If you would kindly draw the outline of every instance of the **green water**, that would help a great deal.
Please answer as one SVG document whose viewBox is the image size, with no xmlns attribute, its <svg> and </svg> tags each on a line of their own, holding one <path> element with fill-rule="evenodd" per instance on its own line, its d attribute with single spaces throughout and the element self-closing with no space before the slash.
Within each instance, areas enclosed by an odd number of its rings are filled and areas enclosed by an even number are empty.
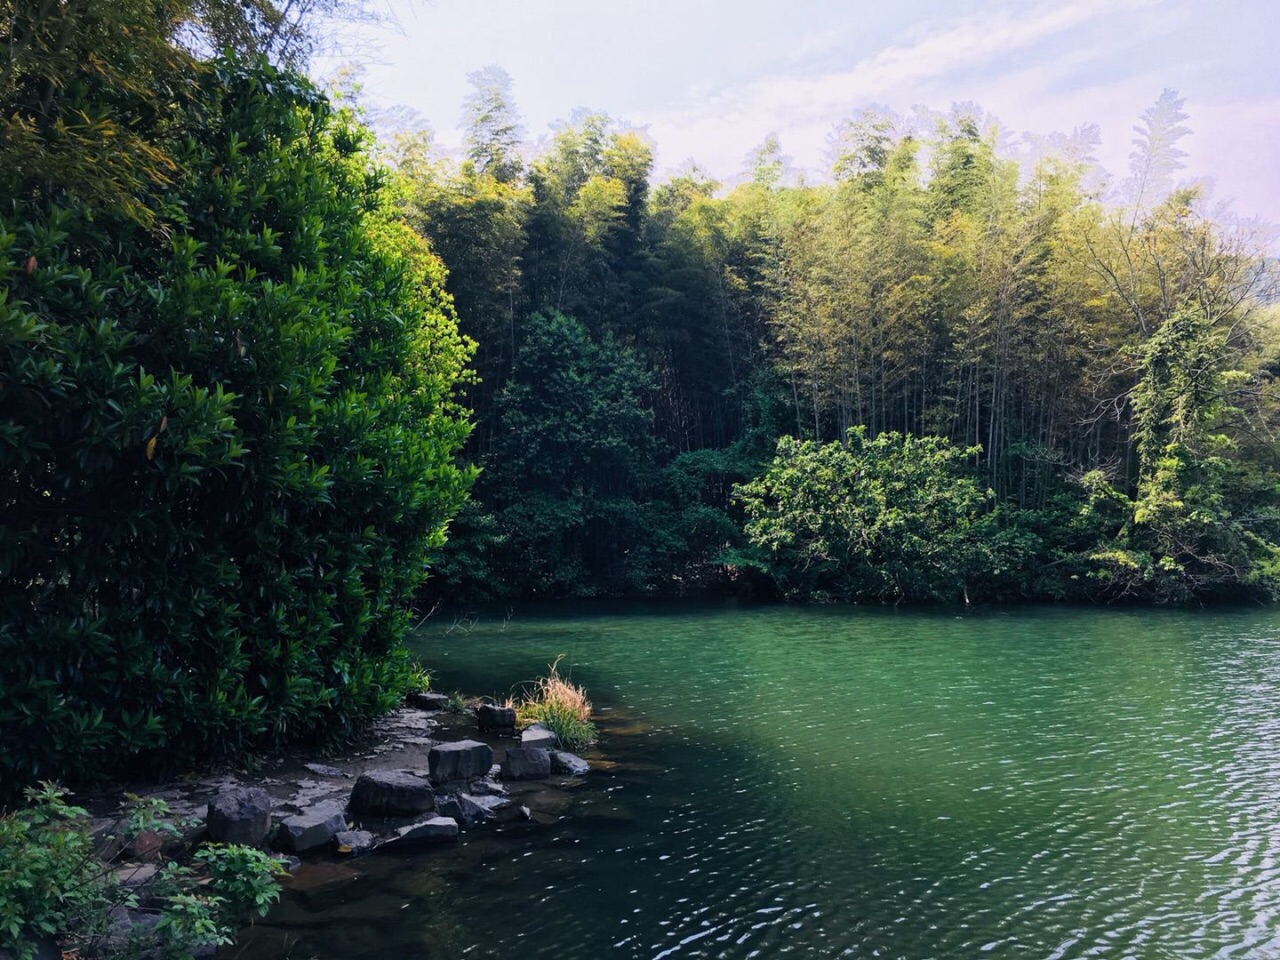
<svg viewBox="0 0 1280 960">
<path fill-rule="evenodd" d="M 1280 624 L 1266 611 L 1197 612 L 1025 609 L 958 614 L 840 608 L 615 606 L 546 608 L 425 627 L 415 646 L 439 674 L 438 688 L 500 694 L 562 653 L 603 714 L 602 756 L 617 763 L 568 795 L 561 820 L 475 832 L 458 847 L 415 857 L 376 855 L 290 896 L 251 939 L 246 955 L 361 957 L 745 958 L 750 957 L 1183 957 L 1280 956 Z"/>
</svg>

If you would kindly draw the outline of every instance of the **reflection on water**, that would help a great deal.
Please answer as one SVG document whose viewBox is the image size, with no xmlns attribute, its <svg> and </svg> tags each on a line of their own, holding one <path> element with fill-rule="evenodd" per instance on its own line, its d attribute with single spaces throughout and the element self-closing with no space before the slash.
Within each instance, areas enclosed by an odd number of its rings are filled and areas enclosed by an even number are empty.
<svg viewBox="0 0 1280 960">
<path fill-rule="evenodd" d="M 548 608 L 478 620 L 470 630 L 427 629 L 416 643 L 445 690 L 503 693 L 562 653 L 603 712 L 602 752 L 612 761 L 571 797 L 564 818 L 550 825 L 514 824 L 473 833 L 459 846 L 411 857 L 377 856 L 308 876 L 244 943 L 244 957 L 481 957 L 634 958 L 1082 956 L 1280 955 L 1280 629 L 1267 611 L 1195 613 L 1030 609 L 970 614 L 870 610 L 669 606 L 619 609 Z"/>
</svg>

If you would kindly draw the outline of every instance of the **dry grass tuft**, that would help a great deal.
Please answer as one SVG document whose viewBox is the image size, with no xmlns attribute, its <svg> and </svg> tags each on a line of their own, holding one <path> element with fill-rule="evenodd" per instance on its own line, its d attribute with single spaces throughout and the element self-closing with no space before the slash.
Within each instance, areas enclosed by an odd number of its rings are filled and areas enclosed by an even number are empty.
<svg viewBox="0 0 1280 960">
<path fill-rule="evenodd" d="M 535 723 L 541 723 L 557 734 L 562 745 L 571 749 L 578 749 L 594 741 L 597 731 L 591 720 L 592 706 L 583 687 L 574 684 L 566 677 L 561 676 L 558 669 L 563 654 L 548 666 L 548 676 L 538 678 L 519 700 L 509 700 L 508 704 L 516 709 L 518 723 L 523 727 Z"/>
</svg>

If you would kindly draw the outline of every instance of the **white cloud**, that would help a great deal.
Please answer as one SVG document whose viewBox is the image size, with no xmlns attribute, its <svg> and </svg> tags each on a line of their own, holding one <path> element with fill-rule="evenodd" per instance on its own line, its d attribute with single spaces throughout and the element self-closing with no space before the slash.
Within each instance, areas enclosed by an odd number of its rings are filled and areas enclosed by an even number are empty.
<svg viewBox="0 0 1280 960">
<path fill-rule="evenodd" d="M 834 125 L 860 107 L 878 102 L 904 111 L 919 103 L 942 107 L 954 99 L 976 99 L 1016 129 L 1023 129 L 1023 116 L 1036 115 L 1045 120 L 1044 101 L 1062 98 L 1050 92 L 1081 72 L 1081 68 L 1104 54 L 1095 42 L 1064 50 L 1052 48 L 1067 35 L 1158 4 L 1163 0 L 1074 0 L 1064 3 L 1043 3 L 1023 12 L 993 11 L 933 26 L 843 68 L 811 73 L 779 73 L 710 95 L 703 89 L 683 107 L 646 119 L 668 166 L 692 155 L 723 176 L 740 169 L 746 153 L 770 131 L 781 133 L 784 149 L 810 170 L 820 170 L 827 139 Z M 1004 70 L 1003 65 L 1043 48 L 1049 48 L 1043 59 L 1017 70 Z M 1064 129 L 1095 118 L 1087 112 L 1069 119 Z M 1005 115 L 1004 102 L 1014 104 L 1017 117 Z M 1047 133 L 1043 122 L 1027 125 Z"/>
</svg>

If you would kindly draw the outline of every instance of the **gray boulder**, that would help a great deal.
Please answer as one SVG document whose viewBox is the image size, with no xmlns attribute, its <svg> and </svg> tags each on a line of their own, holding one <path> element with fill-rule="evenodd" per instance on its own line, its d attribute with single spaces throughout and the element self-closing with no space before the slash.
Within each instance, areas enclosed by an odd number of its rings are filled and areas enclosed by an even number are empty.
<svg viewBox="0 0 1280 960">
<path fill-rule="evenodd" d="M 561 751 L 550 751 L 550 758 L 551 772 L 559 774 L 566 774 L 576 776 L 585 775 L 590 772 L 590 766 L 586 761 L 572 753 Z"/>
<path fill-rule="evenodd" d="M 418 775 L 405 771 L 380 770 L 362 774 L 355 783 L 347 808 L 351 815 L 385 817 L 410 816 L 435 810 L 435 797 L 430 783 Z"/>
<path fill-rule="evenodd" d="M 289 817 L 282 821 L 279 837 L 281 846 L 287 851 L 295 853 L 302 853 L 330 845 L 337 834 L 348 829 L 342 810 L 336 806 L 326 805 L 301 814 Z"/>
<path fill-rule="evenodd" d="M 493 763 L 493 752 L 491 747 L 478 741 L 465 740 L 451 743 L 443 743 L 432 747 L 428 755 L 429 776 L 432 784 L 440 784 L 455 780 L 467 780 L 485 776 Z"/>
<path fill-rule="evenodd" d="M 404 841 L 445 841 L 458 838 L 459 828 L 457 821 L 451 818 L 437 816 L 422 822 L 400 828 L 397 832 L 397 839 Z"/>
<path fill-rule="evenodd" d="M 535 723 L 523 731 L 521 735 L 521 746 L 528 748 L 541 748 L 550 750 L 559 747 L 559 737 L 543 724 Z"/>
<path fill-rule="evenodd" d="M 550 756 L 548 750 L 538 747 L 522 747 L 509 748 L 502 763 L 502 774 L 506 779 L 517 780 L 546 778 L 550 775 Z"/>
<path fill-rule="evenodd" d="M 371 832 L 356 830 L 343 830 L 333 836 L 334 851 L 341 854 L 356 856 L 369 852 L 375 845 L 375 837 Z"/>
<path fill-rule="evenodd" d="M 514 735 L 516 724 L 516 714 L 514 708 L 492 704 L 482 704 L 477 710 L 477 719 L 480 732 L 498 735 Z"/>
<path fill-rule="evenodd" d="M 214 842 L 258 846 L 264 842 L 271 828 L 272 801 L 266 791 L 260 788 L 235 787 L 221 791 L 209 801 L 206 818 L 209 839 Z"/>
</svg>

